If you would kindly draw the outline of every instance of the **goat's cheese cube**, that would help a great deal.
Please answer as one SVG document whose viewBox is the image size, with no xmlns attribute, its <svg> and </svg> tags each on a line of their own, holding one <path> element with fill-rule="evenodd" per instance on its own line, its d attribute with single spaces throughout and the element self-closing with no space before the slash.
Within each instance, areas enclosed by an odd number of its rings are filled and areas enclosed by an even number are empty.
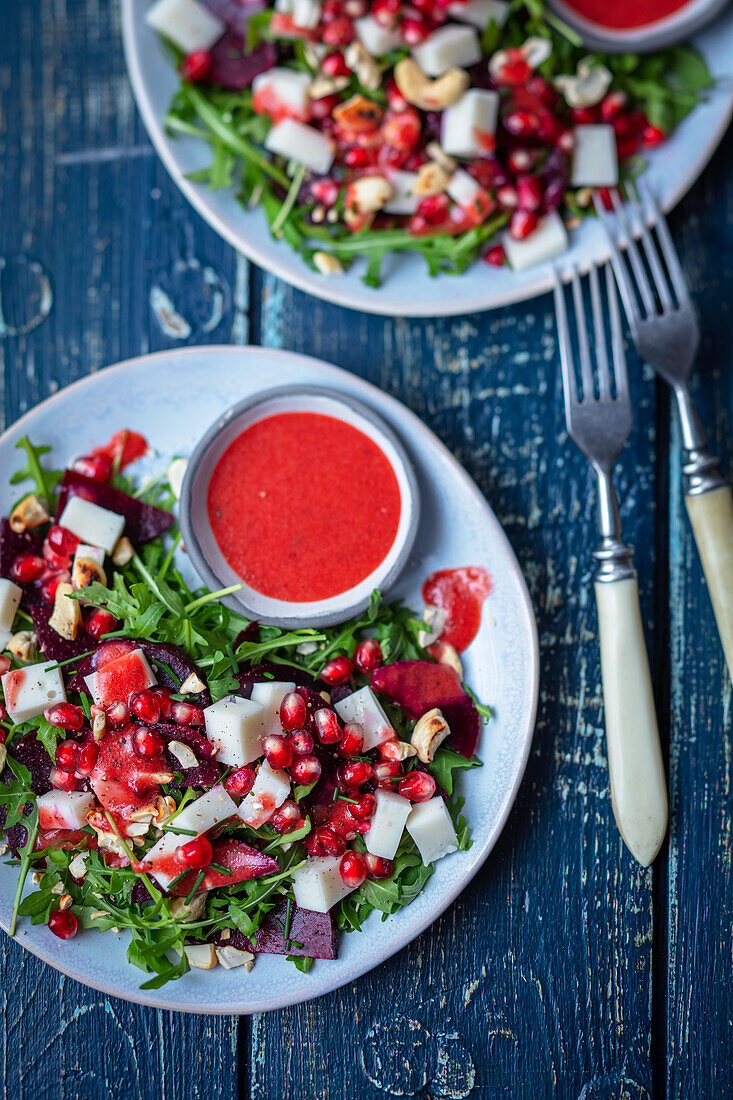
<svg viewBox="0 0 733 1100">
<path fill-rule="evenodd" d="M 285 67 L 274 67 L 255 77 L 252 83 L 253 100 L 252 105 L 255 112 L 263 114 L 275 114 L 276 109 L 304 122 L 310 115 L 310 103 L 308 89 L 313 79 L 309 73 L 296 71 Z"/>
<path fill-rule="evenodd" d="M 286 118 L 274 125 L 270 130 L 264 142 L 266 148 L 271 152 L 296 161 L 320 175 L 327 173 L 331 166 L 334 154 L 332 143 L 317 130 L 293 119 Z"/>
<path fill-rule="evenodd" d="M 337 903 L 349 894 L 353 888 L 346 885 L 341 877 L 339 866 L 342 857 L 331 856 L 329 857 L 309 857 L 303 866 L 294 871 L 292 876 L 293 888 L 296 904 L 301 908 L 320 913 L 326 913 Z"/>
<path fill-rule="evenodd" d="M 281 704 L 286 695 L 295 691 L 295 684 L 291 682 L 266 681 L 253 684 L 250 698 L 262 707 L 262 737 L 274 733 L 282 735 L 283 731 L 280 721 L 279 713 Z"/>
<path fill-rule="evenodd" d="M 66 792 L 58 790 L 52 790 L 38 797 L 37 802 L 39 818 L 39 827 L 44 830 L 59 829 L 79 830 L 87 826 L 87 816 L 94 803 L 94 796 L 91 792 L 75 791 Z"/>
<path fill-rule="evenodd" d="M 229 695 L 204 709 L 205 726 L 207 738 L 216 748 L 220 763 L 240 767 L 257 759 L 263 754 L 261 739 L 263 728 L 264 707 L 252 700 Z"/>
<path fill-rule="evenodd" d="M 344 723 L 354 723 L 362 727 L 364 739 L 363 751 L 368 752 L 393 736 L 394 732 L 388 718 L 370 687 L 365 686 L 334 705 L 335 710 Z"/>
<path fill-rule="evenodd" d="M 443 112 L 441 122 L 441 145 L 445 152 L 453 156 L 465 157 L 484 156 L 495 148 L 495 134 L 498 115 L 499 97 L 497 92 L 479 89 L 469 89 L 458 101 Z"/>
<path fill-rule="evenodd" d="M 72 532 L 83 542 L 104 549 L 107 553 L 112 553 L 123 531 L 125 523 L 124 517 L 79 496 L 72 496 L 68 500 L 59 519 L 59 524 Z"/>
<path fill-rule="evenodd" d="M 458 840 L 450 815 L 444 801 L 439 795 L 427 801 L 413 806 L 405 827 L 417 846 L 424 864 L 429 864 L 457 850 Z"/>
<path fill-rule="evenodd" d="M 412 190 L 418 178 L 418 174 L 413 172 L 398 170 L 393 170 L 388 177 L 395 191 L 392 197 L 383 209 L 387 213 L 405 215 L 410 215 L 415 213 L 421 200 L 419 196 L 413 195 Z"/>
<path fill-rule="evenodd" d="M 318 0 L 293 0 L 292 7 L 292 14 L 294 26 L 310 29 L 317 27 L 321 19 L 322 7 Z"/>
<path fill-rule="evenodd" d="M 425 74 L 434 77 L 439 76 L 454 67 L 468 67 L 479 62 L 483 56 L 477 32 L 472 26 L 460 26 L 456 24 L 447 24 L 435 31 L 421 43 L 412 49 L 413 57 Z"/>
<path fill-rule="evenodd" d="M 212 969 L 217 966 L 218 958 L 214 944 L 193 944 L 189 945 L 184 945 L 183 950 L 190 967 L 197 969 L 208 970 Z"/>
<path fill-rule="evenodd" d="M 382 26 L 370 15 L 354 20 L 354 28 L 358 38 L 369 54 L 375 57 L 380 57 L 403 45 L 402 36 L 396 28 L 387 28 Z"/>
<path fill-rule="evenodd" d="M 175 834 L 170 832 L 164 834 L 150 850 L 145 855 L 143 861 L 146 870 L 164 889 L 168 889 L 169 885 L 181 872 L 184 868 L 180 867 L 175 860 L 175 851 L 181 845 L 192 839 L 185 835 Z M 175 824 L 178 824 L 177 818 Z"/>
<path fill-rule="evenodd" d="M 14 619 L 23 594 L 21 587 L 6 578 L 0 578 L 0 651 L 4 648 L 12 636 L 12 628 Z"/>
<path fill-rule="evenodd" d="M 74 567 L 79 560 L 91 560 L 103 568 L 106 555 L 104 550 L 98 547 L 79 542 L 75 551 L 72 566 L 72 576 Z"/>
<path fill-rule="evenodd" d="M 244 965 L 250 970 L 255 961 L 254 953 L 228 945 L 224 945 L 216 948 L 216 955 L 221 966 L 225 969 L 235 968 Z"/>
<path fill-rule="evenodd" d="M 197 0 L 158 0 L 145 14 L 145 21 L 153 29 L 166 37 L 186 54 L 201 50 L 209 50 L 225 31 L 225 23 L 215 14 Z"/>
<path fill-rule="evenodd" d="M 99 670 L 85 677 L 85 682 L 96 705 L 106 707 L 120 701 L 126 703 L 132 693 L 145 690 L 155 685 L 157 680 L 142 649 L 137 648 L 111 661 Z"/>
<path fill-rule="evenodd" d="M 459 1 L 449 5 L 448 12 L 454 19 L 472 24 L 482 31 L 486 29 L 492 21 L 502 28 L 508 17 L 510 4 L 501 0 L 467 0 L 463 2 Z"/>
<path fill-rule="evenodd" d="M 568 247 L 568 239 L 567 232 L 560 216 L 555 210 L 541 219 L 536 229 L 524 240 L 515 240 L 507 231 L 503 236 L 503 243 L 506 255 L 512 268 L 516 271 L 522 271 L 530 267 L 548 260 L 566 251 Z"/>
<path fill-rule="evenodd" d="M 276 810 L 287 798 L 290 792 L 290 776 L 283 770 L 274 769 L 265 760 L 260 766 L 252 789 L 242 802 L 237 811 L 239 817 L 252 828 L 258 828 L 272 817 Z"/>
<path fill-rule="evenodd" d="M 14 723 L 20 724 L 43 713 L 45 709 L 57 703 L 67 701 L 61 671 L 56 666 L 57 662 L 52 661 L 27 666 L 21 669 L 10 671 L 3 675 L 1 680 L 7 712 Z"/>
<path fill-rule="evenodd" d="M 461 169 L 457 169 L 453 174 L 446 189 L 448 194 L 458 206 L 466 206 L 472 202 L 480 188 L 476 180 L 465 171 Z"/>
<path fill-rule="evenodd" d="M 176 500 L 180 500 L 182 487 L 188 465 L 188 459 L 180 457 L 173 460 L 170 465 L 167 472 L 167 478 L 174 496 Z"/>
<path fill-rule="evenodd" d="M 377 805 L 369 829 L 363 837 L 368 851 L 372 854 L 390 860 L 394 858 L 400 843 L 406 823 L 411 811 L 412 803 L 401 795 L 388 790 L 376 789 L 375 796 Z"/>
<path fill-rule="evenodd" d="M 176 828 L 195 831 L 197 835 L 201 835 L 222 822 L 234 816 L 237 812 L 237 806 L 222 785 L 218 785 L 185 806 L 176 816 L 171 824 L 171 828 Z M 187 836 L 182 841 L 179 835 L 178 844 L 185 843 Z"/>
<path fill-rule="evenodd" d="M 612 187 L 618 184 L 619 172 L 616 136 L 613 127 L 607 124 L 585 124 L 574 127 L 575 141 L 571 178 L 572 185 L 583 187 Z"/>
</svg>

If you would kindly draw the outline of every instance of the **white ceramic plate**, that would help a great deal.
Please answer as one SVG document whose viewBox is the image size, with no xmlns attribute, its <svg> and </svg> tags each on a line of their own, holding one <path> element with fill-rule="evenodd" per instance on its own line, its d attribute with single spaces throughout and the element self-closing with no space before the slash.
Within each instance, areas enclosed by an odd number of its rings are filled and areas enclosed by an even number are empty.
<svg viewBox="0 0 733 1100">
<path fill-rule="evenodd" d="M 385 282 L 378 290 L 365 286 L 361 279 L 364 269 L 362 260 L 341 277 L 326 277 L 312 271 L 284 242 L 274 242 L 261 210 L 245 211 L 231 191 L 213 191 L 188 181 L 185 176 L 210 162 L 209 146 L 195 138 L 171 139 L 165 134 L 164 119 L 179 79 L 162 52 L 157 36 L 144 22 L 144 13 L 152 0 L 122 0 L 123 34 L 128 69 L 137 103 L 151 140 L 176 185 L 206 221 L 237 250 L 287 282 L 315 296 L 353 309 L 393 316 L 433 316 L 472 313 L 532 297 L 551 288 L 551 273 L 548 264 L 518 274 L 477 262 L 462 276 L 429 277 L 422 257 L 411 255 L 390 258 L 384 265 Z M 733 10 L 694 40 L 718 81 L 709 98 L 684 121 L 671 140 L 650 154 L 646 179 L 667 211 L 674 206 L 700 174 L 721 138 L 733 111 Z M 609 252 L 602 228 L 591 218 L 572 234 L 572 247 L 567 257 L 585 272 L 592 263 L 608 260 Z"/>
<path fill-rule="evenodd" d="M 139 430 L 158 452 L 139 466 L 141 475 L 165 469 L 173 456 L 190 453 L 207 427 L 231 405 L 263 389 L 297 382 L 331 387 L 372 407 L 400 438 L 416 470 L 423 507 L 415 548 L 405 572 L 391 593 L 421 608 L 421 582 L 437 568 L 467 565 L 485 566 L 492 575 L 494 590 L 485 603 L 480 633 L 465 655 L 466 679 L 480 698 L 495 707 L 495 717 L 483 730 L 478 750 L 485 766 L 462 774 L 460 787 L 473 837 L 473 848 L 440 861 L 424 893 L 413 904 L 384 922 L 374 913 L 361 931 L 342 937 L 337 961 L 318 961 L 307 976 L 280 957 L 262 955 L 250 975 L 241 970 L 194 971 L 157 991 L 139 991 L 145 976 L 125 961 L 126 937 L 87 931 L 67 943 L 54 938 L 47 928 L 21 921 L 17 942 L 71 977 L 109 994 L 164 1008 L 211 1013 L 246 1013 L 279 1008 L 326 993 L 360 976 L 403 947 L 441 914 L 477 872 L 501 832 L 520 783 L 529 752 L 537 700 L 538 654 L 534 617 L 518 563 L 498 521 L 475 484 L 426 426 L 400 403 L 355 376 L 314 359 L 261 348 L 201 347 L 160 353 L 127 362 L 82 379 L 32 410 L 0 437 L 0 468 L 7 476 L 18 464 L 17 439 L 25 434 L 52 447 L 53 463 L 64 464 L 123 427 Z M 0 861 L 0 924 L 7 930 L 17 872 Z M 5 476 L 0 485 L 0 514 L 6 514 L 17 490 L 9 487 Z"/>
</svg>

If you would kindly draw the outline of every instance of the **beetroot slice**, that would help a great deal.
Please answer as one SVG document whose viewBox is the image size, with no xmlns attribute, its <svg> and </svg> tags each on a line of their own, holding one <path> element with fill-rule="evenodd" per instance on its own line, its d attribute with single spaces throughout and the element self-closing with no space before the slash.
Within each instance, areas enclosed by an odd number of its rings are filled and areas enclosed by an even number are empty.
<svg viewBox="0 0 733 1100">
<path fill-rule="evenodd" d="M 208 870 L 196 893 L 202 893 L 221 886 L 230 886 L 249 879 L 277 872 L 280 868 L 273 858 L 234 838 L 213 842 L 213 861 L 233 872 L 229 875 L 220 871 Z M 176 895 L 185 897 L 189 894 L 195 883 L 199 872 L 194 870 L 177 883 L 172 891 Z"/>
<path fill-rule="evenodd" d="M 469 758 L 474 754 L 480 731 L 480 719 L 473 701 L 464 690 L 456 672 L 448 666 L 417 660 L 405 660 L 379 668 L 371 675 L 370 682 L 373 689 L 385 695 L 402 709 L 409 718 L 416 720 L 431 708 L 440 707 L 451 728 L 450 744 L 463 755 Z"/>
<path fill-rule="evenodd" d="M 330 913 L 322 914 L 292 906 L 288 945 L 286 945 L 284 933 L 287 907 L 287 903 L 283 901 L 268 914 L 257 932 L 255 950 L 259 953 L 299 956 L 333 960 L 336 956 L 334 928 Z"/>
<path fill-rule="evenodd" d="M 97 647 L 98 641 L 83 631 L 73 640 L 62 637 L 54 628 L 49 625 L 49 620 L 52 614 L 52 608 L 43 602 L 31 607 L 30 611 L 42 653 L 47 659 L 60 663 L 89 652 Z M 73 669 L 69 668 L 64 672 L 71 673 Z"/>
<path fill-rule="evenodd" d="M 142 649 L 149 662 L 154 666 L 159 685 L 171 689 L 175 694 L 183 682 L 192 674 L 196 674 L 202 682 L 206 683 L 206 677 L 195 662 L 190 658 L 180 646 L 164 643 L 153 643 L 146 641 L 134 641 L 135 645 Z M 191 702 L 204 707 L 210 703 L 210 694 L 206 690 L 196 695 L 187 696 Z M 172 677 L 168 669 L 174 674 Z"/>
<path fill-rule="evenodd" d="M 211 65 L 207 79 L 208 83 L 218 85 L 229 90 L 242 90 L 250 87 L 255 77 L 273 67 L 277 61 L 277 52 L 273 43 L 263 43 L 247 54 L 243 35 L 232 29 L 228 29 L 211 50 Z"/>
<path fill-rule="evenodd" d="M 192 787 L 214 787 L 219 781 L 219 767 L 212 757 L 212 745 L 202 734 L 191 728 L 178 725 L 174 723 L 161 722 L 154 728 L 162 735 L 166 742 L 176 740 L 188 746 L 195 753 L 199 762 L 197 767 L 182 769 L 178 760 L 166 749 L 165 756 L 167 764 L 175 771 L 182 772 L 183 780 L 179 785 L 181 789 Z"/>
<path fill-rule="evenodd" d="M 78 496 L 125 517 L 125 525 L 124 532 L 134 545 L 149 541 L 164 534 L 173 524 L 175 518 L 171 514 L 134 498 L 106 484 L 98 482 L 74 471 L 66 470 L 61 485 L 57 511 L 58 520 L 69 498 L 73 496 Z"/>
<path fill-rule="evenodd" d="M 30 733 L 12 746 L 11 754 L 14 759 L 29 769 L 31 777 L 31 789 L 37 795 L 43 794 L 51 789 L 50 772 L 54 764 L 42 743 L 38 741 L 35 734 Z M 5 806 L 0 806 L 0 829 L 4 834 L 13 856 L 17 857 L 19 849 L 25 845 L 28 835 L 26 828 L 18 822 L 6 831 L 3 827 L 7 814 Z M 0 777 L 0 782 L 9 782 L 14 777 L 7 766 Z"/>
</svg>

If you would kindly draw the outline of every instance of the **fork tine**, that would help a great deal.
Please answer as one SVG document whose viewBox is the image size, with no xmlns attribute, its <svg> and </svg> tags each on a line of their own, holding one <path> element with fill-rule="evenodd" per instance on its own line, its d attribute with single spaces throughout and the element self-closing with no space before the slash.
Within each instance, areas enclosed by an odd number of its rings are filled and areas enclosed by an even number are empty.
<svg viewBox="0 0 733 1100">
<path fill-rule="evenodd" d="M 638 247 L 634 239 L 631 227 L 627 217 L 625 209 L 617 190 L 612 190 L 611 197 L 617 218 L 626 238 L 627 244 L 627 255 L 636 280 L 636 284 L 646 310 L 647 318 L 657 313 L 653 295 Z"/>
<path fill-rule="evenodd" d="M 571 406 L 578 403 L 574 369 L 564 289 L 557 268 L 553 267 L 554 285 L 554 296 L 561 360 L 566 416 L 568 418 Z"/>
<path fill-rule="evenodd" d="M 676 307 L 669 289 L 669 285 L 667 277 L 660 260 L 658 250 L 648 226 L 644 208 L 637 189 L 634 183 L 630 182 L 627 186 L 627 193 L 629 197 L 628 205 L 639 222 L 641 229 L 641 235 L 644 252 L 651 271 L 654 283 L 664 310 L 670 310 Z"/>
<path fill-rule="evenodd" d="M 593 200 L 595 209 L 605 228 L 611 251 L 611 260 L 621 294 L 627 317 L 631 326 L 642 319 L 637 299 L 633 289 L 632 283 L 624 262 L 614 234 L 611 228 L 609 215 L 598 193 L 594 192 Z"/>
<path fill-rule="evenodd" d="M 617 291 L 615 281 L 610 266 L 606 265 L 606 280 L 611 330 L 612 349 L 614 364 L 614 374 L 617 400 L 628 401 L 629 397 L 628 377 L 623 342 L 622 328 Z"/>
<path fill-rule="evenodd" d="M 589 272 L 591 299 L 594 328 L 594 337 L 598 376 L 599 394 L 601 399 L 610 397 L 610 371 L 607 350 L 598 272 L 598 268 L 593 264 Z"/>
<path fill-rule="evenodd" d="M 690 298 L 686 279 L 679 260 L 678 255 L 665 218 L 649 186 L 644 186 L 644 195 L 651 209 L 661 248 L 671 281 L 679 303 L 689 302 Z"/>
<path fill-rule="evenodd" d="M 571 281 L 577 328 L 581 378 L 583 389 L 583 401 L 592 400 L 594 395 L 593 384 L 592 362 L 585 313 L 585 306 L 580 275 L 574 266 L 571 270 Z"/>
</svg>

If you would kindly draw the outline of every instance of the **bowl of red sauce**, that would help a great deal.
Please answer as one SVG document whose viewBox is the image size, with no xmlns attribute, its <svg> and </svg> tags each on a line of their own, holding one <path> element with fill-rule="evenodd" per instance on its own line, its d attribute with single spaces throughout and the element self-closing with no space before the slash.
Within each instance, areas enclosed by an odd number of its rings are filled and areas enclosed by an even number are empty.
<svg viewBox="0 0 733 1100">
<path fill-rule="evenodd" d="M 419 521 L 419 493 L 414 469 L 398 436 L 369 406 L 332 390 L 314 386 L 285 386 L 256 394 L 228 410 L 207 432 L 190 458 L 181 493 L 181 526 L 184 542 L 195 568 L 212 590 L 241 583 L 240 590 L 225 598 L 229 606 L 264 623 L 292 627 L 327 625 L 364 611 L 375 589 L 385 592 L 397 580 L 410 554 Z"/>
<path fill-rule="evenodd" d="M 550 6 L 568 23 L 577 30 L 586 45 L 593 48 L 610 52 L 645 52 L 660 49 L 684 41 L 714 19 L 728 4 L 730 0 L 549 0 Z"/>
</svg>

